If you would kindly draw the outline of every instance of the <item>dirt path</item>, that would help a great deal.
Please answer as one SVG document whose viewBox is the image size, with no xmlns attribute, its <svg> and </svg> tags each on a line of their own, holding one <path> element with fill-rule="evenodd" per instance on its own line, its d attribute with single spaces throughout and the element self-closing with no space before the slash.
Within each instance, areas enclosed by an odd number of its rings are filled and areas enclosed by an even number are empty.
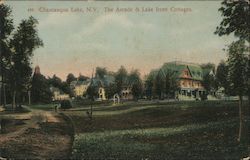
<svg viewBox="0 0 250 160">
<path fill-rule="evenodd" d="M 40 110 L 34 110 L 27 107 L 31 112 L 26 114 L 16 115 L 12 116 L 20 123 L 12 123 L 6 127 L 6 133 L 0 135 L 0 157 L 13 158 L 24 159 L 22 158 L 33 159 L 67 159 L 70 157 L 73 137 L 72 129 L 65 118 L 61 115 L 55 112 L 46 111 Z M 8 114 L 8 118 L 12 117 Z M 22 121 L 22 123 L 19 122 Z"/>
</svg>

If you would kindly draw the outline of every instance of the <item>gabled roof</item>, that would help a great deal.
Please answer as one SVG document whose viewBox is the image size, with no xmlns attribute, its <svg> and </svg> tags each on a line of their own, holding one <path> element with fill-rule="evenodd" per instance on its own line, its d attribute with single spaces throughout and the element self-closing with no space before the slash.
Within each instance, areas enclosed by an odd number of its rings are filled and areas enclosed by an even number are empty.
<svg viewBox="0 0 250 160">
<path fill-rule="evenodd" d="M 161 77 L 162 75 L 164 78 L 167 74 L 172 73 L 176 75 L 177 77 L 181 78 L 182 74 L 185 69 L 188 69 L 192 78 L 192 79 L 197 80 L 202 80 L 203 78 L 203 73 L 202 69 L 199 65 L 191 63 L 181 62 L 173 61 L 175 62 L 170 62 L 163 64 L 163 65 L 160 69 L 156 70 L 152 70 L 149 75 L 149 77 L 151 76 L 155 77 L 159 72 Z"/>
<path fill-rule="evenodd" d="M 83 85 L 88 85 L 90 83 L 90 79 L 88 79 L 84 81 L 77 81 L 79 80 L 75 81 L 72 81 L 70 84 L 71 88 L 75 88 L 73 87 Z"/>
<path fill-rule="evenodd" d="M 192 78 L 196 80 L 202 80 L 203 78 L 203 72 L 201 67 L 197 65 L 196 66 L 194 65 L 188 65 L 188 67 L 190 71 Z"/>
<path fill-rule="evenodd" d="M 96 77 L 92 79 L 92 84 L 90 85 L 97 87 L 106 87 L 113 83 L 114 83 L 115 79 L 113 76 L 109 75 L 104 75 L 104 77 L 102 78 L 98 78 Z"/>
</svg>

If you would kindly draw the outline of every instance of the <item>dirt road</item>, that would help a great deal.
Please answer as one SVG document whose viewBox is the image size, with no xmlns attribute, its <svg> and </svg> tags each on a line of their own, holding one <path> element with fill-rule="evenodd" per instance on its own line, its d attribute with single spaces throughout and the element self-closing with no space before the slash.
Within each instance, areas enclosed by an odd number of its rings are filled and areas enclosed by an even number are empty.
<svg viewBox="0 0 250 160">
<path fill-rule="evenodd" d="M 63 115 L 51 111 L 35 110 L 25 107 L 31 111 L 31 112 L 24 114 L 16 115 L 8 115 L 8 123 L 5 128 L 5 132 L 2 134 L 0 134 L 0 157 L 7 158 L 12 158 L 25 159 L 23 158 L 32 159 L 67 159 L 70 157 L 73 140 L 73 133 L 71 126 L 68 122 Z"/>
</svg>

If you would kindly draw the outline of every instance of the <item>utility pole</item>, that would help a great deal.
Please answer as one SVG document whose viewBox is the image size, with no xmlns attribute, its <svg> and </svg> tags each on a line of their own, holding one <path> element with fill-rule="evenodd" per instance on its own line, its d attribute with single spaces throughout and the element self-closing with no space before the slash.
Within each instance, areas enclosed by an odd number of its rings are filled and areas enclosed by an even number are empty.
<svg viewBox="0 0 250 160">
<path fill-rule="evenodd" d="M 1 48 L 2 48 L 0 44 L 0 107 L 2 104 L 2 95 L 3 81 L 3 71 L 2 58 L 3 60 L 2 55 Z"/>
<path fill-rule="evenodd" d="M 91 117 L 91 121 L 92 119 L 92 115 L 93 107 L 94 95 L 92 94 L 94 94 L 92 90 L 91 97 L 91 112 L 90 110 Z M 93 83 L 93 79 L 94 69 L 93 67 L 92 77 L 91 78 L 91 82 L 90 86 L 92 87 Z"/>
<path fill-rule="evenodd" d="M 28 94 L 28 102 L 30 106 L 31 104 L 31 91 L 29 89 Z"/>
<path fill-rule="evenodd" d="M 6 84 L 4 84 L 3 87 L 3 93 L 4 103 L 3 104 L 5 108 L 6 105 Z"/>
</svg>

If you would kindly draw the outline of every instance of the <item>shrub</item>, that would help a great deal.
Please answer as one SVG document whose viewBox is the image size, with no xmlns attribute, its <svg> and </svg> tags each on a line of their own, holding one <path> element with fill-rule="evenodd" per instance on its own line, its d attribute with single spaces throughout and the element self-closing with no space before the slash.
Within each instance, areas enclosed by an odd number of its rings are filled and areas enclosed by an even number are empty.
<svg viewBox="0 0 250 160">
<path fill-rule="evenodd" d="M 62 100 L 61 103 L 61 109 L 67 109 L 72 108 L 72 104 L 70 100 Z"/>
</svg>

